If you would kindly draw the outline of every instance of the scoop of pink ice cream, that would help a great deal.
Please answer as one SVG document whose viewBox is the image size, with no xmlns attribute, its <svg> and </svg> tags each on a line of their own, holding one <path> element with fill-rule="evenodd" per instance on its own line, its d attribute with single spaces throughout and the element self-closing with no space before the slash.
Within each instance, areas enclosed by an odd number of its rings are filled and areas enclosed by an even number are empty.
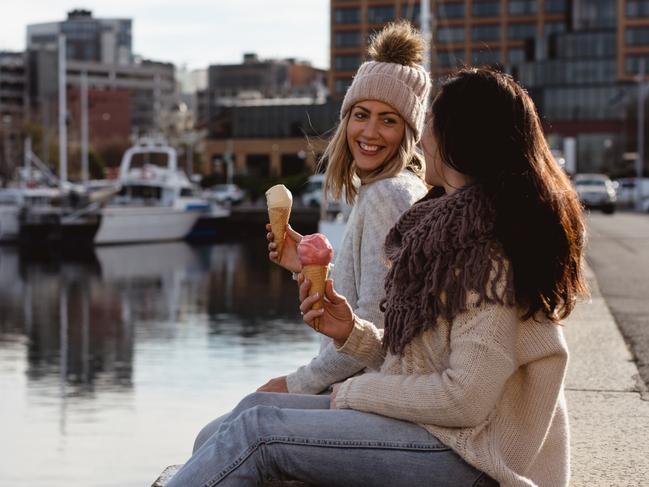
<svg viewBox="0 0 649 487">
<path fill-rule="evenodd" d="M 308 235 L 303 237 L 297 247 L 298 255 L 302 265 L 328 265 L 332 259 L 333 255 L 333 249 L 327 238 L 323 235 L 319 233 Z"/>
</svg>

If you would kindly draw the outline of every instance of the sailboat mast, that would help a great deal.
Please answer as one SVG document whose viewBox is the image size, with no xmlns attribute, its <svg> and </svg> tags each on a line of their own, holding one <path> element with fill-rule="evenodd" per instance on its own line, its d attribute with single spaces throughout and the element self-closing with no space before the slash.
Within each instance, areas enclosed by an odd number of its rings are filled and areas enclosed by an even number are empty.
<svg viewBox="0 0 649 487">
<path fill-rule="evenodd" d="M 66 118 L 67 114 L 66 71 L 66 40 L 64 34 L 59 34 L 58 41 L 58 79 L 59 111 L 58 115 L 59 141 L 59 182 L 62 190 L 67 180 L 67 131 Z"/>
</svg>

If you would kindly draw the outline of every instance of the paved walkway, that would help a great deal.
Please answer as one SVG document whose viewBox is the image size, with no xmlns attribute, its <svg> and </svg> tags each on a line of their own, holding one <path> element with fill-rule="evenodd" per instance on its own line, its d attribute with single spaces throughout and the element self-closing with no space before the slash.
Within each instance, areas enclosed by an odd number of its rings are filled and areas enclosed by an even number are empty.
<svg viewBox="0 0 649 487">
<path fill-rule="evenodd" d="M 643 390 L 643 383 L 639 378 L 637 369 L 607 305 L 602 296 L 592 270 L 588 267 L 587 272 L 591 284 L 592 302 L 579 304 L 565 324 L 565 332 L 571 354 L 571 359 L 566 383 L 567 399 L 571 422 L 572 468 L 572 486 L 649 486 L 649 392 Z"/>
</svg>

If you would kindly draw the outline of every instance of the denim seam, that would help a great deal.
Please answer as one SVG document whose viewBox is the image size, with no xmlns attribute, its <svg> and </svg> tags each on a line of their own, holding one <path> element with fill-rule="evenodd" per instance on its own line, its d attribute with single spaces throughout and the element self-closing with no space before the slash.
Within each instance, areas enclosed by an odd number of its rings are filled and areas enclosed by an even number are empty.
<svg viewBox="0 0 649 487">
<path fill-rule="evenodd" d="M 204 487 L 211 487 L 215 485 L 241 465 L 245 461 L 262 445 L 279 443 L 286 444 L 292 444 L 305 446 L 328 447 L 362 448 L 377 449 L 394 449 L 414 451 L 447 451 L 451 449 L 443 445 L 437 445 L 433 446 L 424 444 L 372 441 L 344 440 L 313 440 L 305 438 L 298 439 L 290 437 L 273 436 L 260 439 L 248 448 L 231 464 L 204 485 Z"/>
<path fill-rule="evenodd" d="M 265 437 L 264 443 L 283 443 L 310 446 L 365 448 L 394 449 L 413 450 L 447 451 L 451 449 L 444 445 L 433 445 L 426 443 L 411 443 L 382 441 L 360 440 L 315 439 L 278 436 Z"/>
</svg>

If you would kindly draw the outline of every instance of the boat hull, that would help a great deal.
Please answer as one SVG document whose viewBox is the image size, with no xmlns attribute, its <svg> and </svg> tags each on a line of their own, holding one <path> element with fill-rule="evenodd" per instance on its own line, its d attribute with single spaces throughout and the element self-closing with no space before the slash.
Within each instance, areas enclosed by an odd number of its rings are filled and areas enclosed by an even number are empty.
<svg viewBox="0 0 649 487">
<path fill-rule="evenodd" d="M 194 212 L 166 207 L 127 207 L 107 207 L 102 210 L 101 224 L 95 238 L 95 243 L 100 245 L 105 244 L 131 243 L 178 240 L 185 238 L 200 216 L 199 212 Z"/>
<path fill-rule="evenodd" d="M 100 226 L 100 215 L 90 215 L 84 218 L 70 222 L 66 221 L 57 213 L 40 213 L 35 215 L 28 215 L 21 218 L 19 234 L 19 243 L 25 247 L 60 247 L 72 249 L 79 249 L 83 247 L 91 247 L 95 236 Z"/>
<path fill-rule="evenodd" d="M 0 207 L 0 242 L 13 242 L 17 240 L 19 235 L 19 208 L 15 205 L 10 207 Z"/>
</svg>

